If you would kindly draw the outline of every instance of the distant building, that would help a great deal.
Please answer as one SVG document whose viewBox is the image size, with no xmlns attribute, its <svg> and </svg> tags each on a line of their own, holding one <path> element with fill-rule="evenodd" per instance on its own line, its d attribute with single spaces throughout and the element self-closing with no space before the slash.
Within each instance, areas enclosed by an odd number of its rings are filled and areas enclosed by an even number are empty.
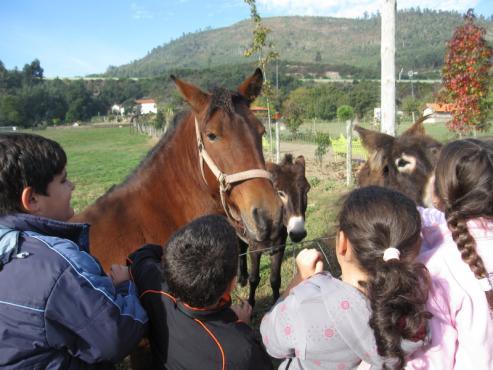
<svg viewBox="0 0 493 370">
<path fill-rule="evenodd" d="M 455 104 L 435 103 L 427 103 L 423 113 L 424 116 L 430 115 L 424 122 L 429 124 L 440 123 L 444 123 L 452 119 L 452 113 L 455 107 Z"/>
<path fill-rule="evenodd" d="M 125 107 L 124 109 L 123 105 L 115 104 L 111 107 L 111 113 L 114 114 L 124 115 L 125 113 Z"/>
<path fill-rule="evenodd" d="M 250 110 L 255 113 L 267 113 L 268 110 L 267 107 L 257 106 L 250 106 Z"/>
<path fill-rule="evenodd" d="M 154 99 L 139 99 L 135 101 L 140 107 L 140 113 L 143 114 L 147 114 L 152 113 L 156 114 L 157 112 L 157 108 L 156 103 Z"/>
</svg>

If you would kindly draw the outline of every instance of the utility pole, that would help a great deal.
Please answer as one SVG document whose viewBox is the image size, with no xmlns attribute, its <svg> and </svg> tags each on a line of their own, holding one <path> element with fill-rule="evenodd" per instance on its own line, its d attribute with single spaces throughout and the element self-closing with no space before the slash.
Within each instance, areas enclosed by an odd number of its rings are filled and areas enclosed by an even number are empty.
<svg viewBox="0 0 493 370">
<path fill-rule="evenodd" d="M 395 87 L 395 30 L 396 8 L 396 0 L 383 0 L 381 16 L 381 132 L 395 136 L 395 113 L 396 115 L 395 98 L 396 94 Z"/>
<path fill-rule="evenodd" d="M 279 118 L 280 117 L 276 116 L 276 127 L 275 125 L 276 133 L 276 164 L 280 164 L 280 129 Z M 278 75 L 278 59 L 276 59 L 276 100 L 279 101 L 279 94 Z"/>
</svg>

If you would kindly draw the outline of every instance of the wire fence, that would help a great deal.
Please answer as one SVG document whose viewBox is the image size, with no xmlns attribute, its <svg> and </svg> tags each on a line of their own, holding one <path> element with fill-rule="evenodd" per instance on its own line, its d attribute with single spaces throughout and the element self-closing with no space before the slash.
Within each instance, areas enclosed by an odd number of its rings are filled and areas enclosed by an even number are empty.
<svg viewBox="0 0 493 370">
<path fill-rule="evenodd" d="M 283 259 L 283 263 L 288 258 L 292 257 L 292 274 L 294 275 L 297 269 L 295 260 L 297 252 L 305 248 L 313 248 L 319 250 L 324 258 L 325 266 L 325 270 L 329 271 L 334 276 L 338 277 L 341 273 L 340 268 L 335 253 L 335 235 L 330 235 L 328 236 L 309 240 L 305 240 L 297 243 L 291 242 L 281 245 L 273 245 L 268 247 L 251 250 L 240 254 L 239 257 L 254 253 L 262 253 L 267 252 L 274 253 L 284 247 L 285 251 Z"/>
</svg>

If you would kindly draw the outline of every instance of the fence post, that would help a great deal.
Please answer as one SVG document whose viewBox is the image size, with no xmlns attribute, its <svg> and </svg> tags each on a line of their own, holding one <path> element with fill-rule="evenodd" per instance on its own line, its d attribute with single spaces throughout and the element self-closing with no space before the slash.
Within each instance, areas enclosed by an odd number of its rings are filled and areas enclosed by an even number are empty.
<svg viewBox="0 0 493 370">
<path fill-rule="evenodd" d="M 348 187 L 352 185 L 352 120 L 347 120 L 346 123 L 347 150 L 346 157 L 346 186 Z"/>
</svg>

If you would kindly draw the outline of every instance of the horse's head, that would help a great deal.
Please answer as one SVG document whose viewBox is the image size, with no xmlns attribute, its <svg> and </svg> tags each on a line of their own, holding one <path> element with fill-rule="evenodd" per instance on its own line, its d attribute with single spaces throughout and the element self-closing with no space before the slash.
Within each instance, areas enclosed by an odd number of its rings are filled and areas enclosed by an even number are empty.
<svg viewBox="0 0 493 370">
<path fill-rule="evenodd" d="M 201 156 L 200 164 L 202 175 L 198 172 L 197 177 L 216 198 L 220 195 L 226 213 L 237 227 L 244 226 L 248 238 L 259 241 L 269 240 L 276 237 L 280 229 L 282 207 L 274 189 L 269 173 L 265 169 L 265 164 L 261 143 L 264 127 L 250 110 L 249 105 L 260 93 L 263 81 L 262 71 L 258 68 L 253 75 L 247 78 L 239 87 L 235 93 L 224 89 L 217 89 L 210 93 L 203 92 L 197 87 L 172 77 L 180 92 L 192 109 L 194 130 L 198 143 L 197 164 Z"/>
<path fill-rule="evenodd" d="M 303 156 L 298 156 L 294 162 L 292 155 L 287 154 L 279 165 L 268 163 L 267 168 L 273 175 L 274 185 L 283 204 L 283 222 L 287 229 L 288 234 L 292 241 L 296 242 L 300 241 L 307 235 L 304 222 L 307 205 L 307 194 L 310 189 L 310 185 L 305 176 L 305 161 Z"/>
<path fill-rule="evenodd" d="M 356 126 L 355 129 L 361 137 L 363 145 L 369 152 L 369 157 L 358 175 L 358 182 L 359 186 L 379 185 L 397 190 L 405 194 L 415 201 L 418 205 L 431 206 L 432 184 L 433 171 L 437 161 L 442 144 L 426 134 L 422 123 L 426 117 L 423 117 L 412 126 L 399 137 L 395 138 L 389 135 L 369 130 Z"/>
</svg>

